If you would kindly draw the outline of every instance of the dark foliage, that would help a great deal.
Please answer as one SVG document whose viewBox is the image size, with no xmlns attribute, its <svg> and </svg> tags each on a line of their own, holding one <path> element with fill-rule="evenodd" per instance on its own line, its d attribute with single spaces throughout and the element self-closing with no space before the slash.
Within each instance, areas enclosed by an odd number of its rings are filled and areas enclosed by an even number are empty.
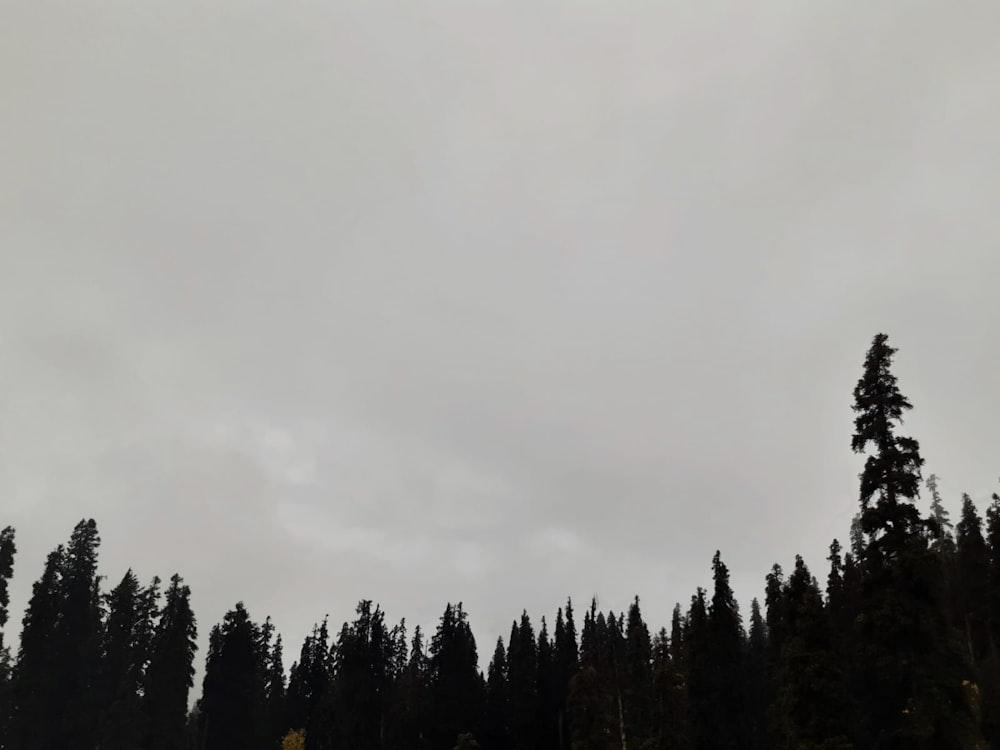
<svg viewBox="0 0 1000 750">
<path fill-rule="evenodd" d="M 15 658 L 3 643 L 15 549 L 13 529 L 0 531 L 0 750 L 126 750 L 277 750 L 282 744 L 312 750 L 549 750 L 945 750 L 1000 749 L 1000 496 L 981 514 L 971 496 L 963 495 L 959 520 L 953 526 L 934 475 L 925 482 L 931 496 L 927 517 L 917 509 L 923 462 L 917 440 L 900 434 L 903 416 L 912 408 L 891 369 L 895 350 L 881 333 L 871 342 L 854 395 L 853 451 L 864 454 L 856 516 L 846 549 L 836 539 L 828 547 L 825 592 L 800 555 L 787 570 L 777 563 L 764 578 L 763 604 L 752 600 L 746 629 L 720 551 L 711 560 L 712 590 L 697 588 L 686 611 L 676 605 L 670 624 L 653 631 L 644 620 L 637 597 L 625 613 L 603 612 L 593 599 L 579 630 L 571 601 L 535 626 L 525 610 L 512 625 L 507 643 L 498 638 L 485 675 L 480 671 L 477 647 L 463 604 L 447 605 L 428 644 L 420 626 L 408 637 L 405 620 L 390 627 L 380 606 L 364 599 L 332 639 L 326 618 L 306 637 L 286 676 L 282 641 L 269 617 L 258 624 L 240 602 L 211 631 L 200 700 L 189 712 L 197 631 L 189 587 L 176 574 L 162 593 L 158 577 L 145 587 L 131 570 L 104 593 L 97 567 L 99 537 L 93 520 L 80 521 L 67 543 L 49 553 L 28 605 Z"/>
</svg>

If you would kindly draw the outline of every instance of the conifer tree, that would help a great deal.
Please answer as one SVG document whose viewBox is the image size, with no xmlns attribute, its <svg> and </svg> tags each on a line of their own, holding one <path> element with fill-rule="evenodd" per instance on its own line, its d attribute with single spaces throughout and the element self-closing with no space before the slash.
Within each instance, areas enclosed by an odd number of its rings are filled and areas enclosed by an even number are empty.
<svg viewBox="0 0 1000 750">
<path fill-rule="evenodd" d="M 636 596 L 629 608 L 627 617 L 625 647 L 625 676 L 623 694 L 625 721 L 625 733 L 630 746 L 640 748 L 648 745 L 653 740 L 653 708 L 652 704 L 653 688 L 652 644 L 648 627 L 642 617 L 639 604 L 639 598 Z"/>
<path fill-rule="evenodd" d="M 416 626 L 409 650 L 409 659 L 400 677 L 396 697 L 395 719 L 390 747 L 400 750 L 421 750 L 428 747 L 430 741 L 431 699 L 431 682 L 430 662 L 427 654 L 422 630 L 420 626 Z"/>
<path fill-rule="evenodd" d="M 140 746 L 145 736 L 141 699 L 146 665 L 150 656 L 152 623 L 156 615 L 154 594 L 150 603 L 131 568 L 106 597 L 108 616 L 103 632 L 101 657 L 96 686 L 98 691 L 100 711 L 99 746 L 102 750 L 131 750 Z M 152 586 L 154 592 L 158 591 L 158 578 Z"/>
<path fill-rule="evenodd" d="M 989 659 L 981 666 L 982 682 L 983 730 L 987 740 L 995 748 L 1000 747 L 1000 495 L 993 493 L 992 502 L 986 513 L 986 541 L 989 555 L 988 572 L 988 588 L 986 607 L 989 625 Z"/>
<path fill-rule="evenodd" d="M 560 694 L 557 686 L 558 680 L 556 669 L 554 642 L 550 639 L 546 619 L 543 615 L 537 641 L 537 675 L 536 679 L 538 698 L 538 736 L 537 743 L 540 747 L 558 750 L 559 744 L 559 724 Z"/>
<path fill-rule="evenodd" d="M 460 601 L 456 606 L 448 604 L 432 639 L 430 648 L 431 690 L 434 718 L 430 726 L 431 744 L 437 747 L 445 746 L 461 733 L 469 733 L 475 736 L 480 735 L 485 696 L 485 683 L 479 670 L 476 643 L 465 612 Z"/>
<path fill-rule="evenodd" d="M 570 740 L 572 750 L 609 750 L 617 745 L 617 721 L 613 709 L 609 663 L 607 626 L 603 615 L 598 613 L 596 599 L 592 599 L 589 611 L 585 614 L 580 641 L 580 668 L 570 681 L 567 708 L 571 731 Z"/>
<path fill-rule="evenodd" d="M 934 551 L 947 555 L 953 554 L 955 550 L 955 542 L 953 532 L 954 526 L 950 520 L 950 516 L 942 502 L 938 486 L 938 477 L 932 473 L 926 480 L 926 486 L 931 495 L 930 516 L 931 525 L 930 529 L 931 547 Z"/>
<path fill-rule="evenodd" d="M 919 451 L 919 443 L 911 437 L 896 435 L 896 426 L 902 423 L 904 413 L 912 408 L 911 402 L 899 391 L 896 378 L 891 369 L 893 357 L 897 350 L 889 345 L 886 334 L 877 334 L 867 354 L 863 373 L 854 390 L 855 432 L 852 438 L 852 449 L 857 453 L 864 453 L 871 444 L 875 451 L 868 455 L 860 481 L 861 529 L 869 538 L 865 554 L 891 558 L 900 555 L 922 528 L 922 522 L 913 500 L 918 496 L 923 460 Z"/>
<path fill-rule="evenodd" d="M 970 496 L 964 493 L 960 520 L 956 527 L 956 558 L 959 608 L 957 621 L 962 628 L 971 662 L 975 665 L 987 657 L 990 651 L 989 604 L 989 582 L 990 555 L 982 531 L 982 521 Z"/>
<path fill-rule="evenodd" d="M 693 744 L 688 688 L 688 667 L 686 635 L 686 622 L 679 603 L 676 603 L 672 613 L 669 640 L 664 660 L 669 659 L 669 663 L 665 665 L 666 672 L 660 672 L 660 686 L 658 690 L 661 719 L 660 747 L 688 750 Z"/>
<path fill-rule="evenodd" d="M 264 750 L 262 717 L 260 711 L 265 702 L 264 697 L 265 675 L 261 665 L 266 661 L 260 652 L 262 642 L 260 626 L 253 622 L 241 601 L 225 615 L 222 623 L 212 630 L 200 705 L 201 737 L 205 750 Z"/>
<path fill-rule="evenodd" d="M 510 750 L 511 745 L 510 724 L 510 704 L 507 679 L 507 666 L 506 651 L 502 638 L 498 638 L 495 650 L 488 668 L 487 683 L 487 702 L 483 742 L 483 747 L 487 750 Z"/>
<path fill-rule="evenodd" d="M 884 334 L 876 335 L 866 356 L 863 374 L 854 390 L 855 431 L 851 441 L 854 452 L 863 453 L 872 447 L 860 478 L 861 531 L 866 535 L 861 553 L 862 580 L 860 672 L 858 681 L 867 710 L 867 737 L 859 737 L 860 743 L 892 748 L 933 748 L 960 747 L 980 740 L 975 716 L 962 681 L 973 679 L 966 659 L 957 651 L 942 607 L 944 579 L 936 557 L 928 548 L 925 524 L 914 503 L 919 491 L 923 461 L 917 440 L 895 434 L 905 412 L 913 407 L 900 391 L 891 367 L 895 351 Z"/>
<path fill-rule="evenodd" d="M 759 602 L 755 597 L 751 603 L 750 621 L 745 658 L 745 699 L 746 710 L 745 747 L 749 750 L 762 750 L 765 746 L 765 740 L 768 734 L 767 725 L 768 694 L 767 687 L 767 631 Z"/>
<path fill-rule="evenodd" d="M 4 643 L 4 631 L 9 619 L 9 606 L 10 602 L 8 583 L 13 574 L 14 561 L 16 550 L 14 529 L 9 526 L 0 531 L 0 737 L 8 736 L 9 729 L 9 720 L 12 709 L 12 672 L 13 668 L 9 646 Z"/>
<path fill-rule="evenodd" d="M 652 679 L 651 694 L 652 732 L 648 745 L 652 748 L 676 747 L 677 743 L 671 735 L 672 723 L 669 708 L 672 688 L 673 666 L 670 659 L 669 638 L 665 627 L 659 630 L 652 640 Z"/>
<path fill-rule="evenodd" d="M 279 633 L 269 654 L 265 684 L 265 707 L 266 737 L 269 748 L 275 746 L 290 728 L 285 725 L 285 678 L 283 662 L 283 651 L 282 638 Z"/>
<path fill-rule="evenodd" d="M 831 646 L 831 623 L 824 610 L 823 599 L 817 584 L 800 556 L 796 556 L 795 568 L 781 592 L 785 635 L 776 664 L 775 691 L 770 713 L 775 750 L 797 750 L 801 748 L 848 749 L 853 747 L 847 735 L 852 724 L 848 695 L 848 681 L 844 663 L 835 654 Z"/>
<path fill-rule="evenodd" d="M 710 677 L 715 698 L 714 736 L 719 750 L 738 747 L 742 737 L 745 708 L 742 689 L 739 682 L 743 669 L 742 658 L 743 631 L 738 606 L 729 582 L 729 570 L 721 560 L 720 554 L 717 550 L 712 560 L 714 588 L 709 615 L 710 638 L 712 643 Z"/>
<path fill-rule="evenodd" d="M 568 599 L 564 612 L 561 607 L 557 612 L 554 637 L 554 655 L 558 713 L 557 725 L 558 743 L 559 750 L 569 750 L 571 732 L 569 727 L 567 708 L 570 681 L 579 669 L 579 650 L 572 601 Z"/>
<path fill-rule="evenodd" d="M 690 712 L 689 716 L 692 746 L 696 750 L 713 750 L 716 746 L 715 730 L 712 725 L 717 715 L 716 711 L 714 690 L 713 659 L 711 652 L 713 646 L 709 623 L 706 591 L 699 586 L 692 599 L 687 615 L 687 625 L 684 632 L 685 654 Z"/>
<path fill-rule="evenodd" d="M 48 554 L 41 578 L 33 584 L 32 595 L 22 622 L 22 632 L 12 682 L 12 709 L 10 721 L 9 744 L 16 750 L 48 750 L 57 748 L 57 725 L 50 717 L 51 706 L 59 699 L 58 662 L 53 648 L 61 605 L 61 578 L 66 550 L 61 545 Z"/>
<path fill-rule="evenodd" d="M 538 680 L 538 661 L 537 644 L 528 613 L 524 610 L 519 621 L 512 624 L 507 659 L 507 670 L 511 710 L 510 717 L 512 744 L 513 750 L 534 750 L 538 735 L 537 719 L 539 712 Z"/>
<path fill-rule="evenodd" d="M 383 611 L 369 600 L 363 600 L 356 606 L 356 620 L 342 628 L 336 648 L 336 669 L 321 713 L 322 721 L 313 721 L 307 735 L 309 747 L 347 747 L 370 750 L 380 747 L 385 735 L 385 722 L 388 711 L 389 686 L 391 677 L 392 641 L 385 623 Z"/>
<path fill-rule="evenodd" d="M 319 703 L 326 689 L 329 677 L 328 671 L 329 661 L 329 640 L 327 622 L 325 618 L 320 626 L 314 626 L 312 633 L 304 639 L 299 658 L 291 667 L 286 695 L 286 724 L 293 729 L 307 729 Z"/>
<path fill-rule="evenodd" d="M 989 557 L 988 586 L 988 614 L 990 625 L 990 634 L 991 648 L 994 653 L 1000 653 L 1000 495 L 993 493 L 992 502 L 986 514 L 986 539 Z"/>
<path fill-rule="evenodd" d="M 100 657 L 101 609 L 97 561 L 100 539 L 95 522 L 91 519 L 78 522 L 67 546 L 60 577 L 59 608 L 52 647 L 59 673 L 56 679 L 56 702 L 48 706 L 49 720 L 56 725 L 56 739 L 64 746 L 90 747 L 97 739 L 99 707 L 96 679 Z"/>
<path fill-rule="evenodd" d="M 150 657 L 144 684 L 143 709 L 148 734 L 145 745 L 149 750 L 182 750 L 185 746 L 186 723 L 189 693 L 194 683 L 197 628 L 190 600 L 190 589 L 179 575 L 174 574 L 166 591 L 164 605 L 153 633 Z"/>
</svg>

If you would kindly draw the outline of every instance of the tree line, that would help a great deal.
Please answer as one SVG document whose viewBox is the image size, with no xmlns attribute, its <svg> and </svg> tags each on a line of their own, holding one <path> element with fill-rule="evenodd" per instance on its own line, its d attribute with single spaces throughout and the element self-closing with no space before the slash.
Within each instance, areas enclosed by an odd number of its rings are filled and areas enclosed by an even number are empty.
<svg viewBox="0 0 1000 750">
<path fill-rule="evenodd" d="M 286 673 L 283 643 L 270 618 L 256 622 L 240 602 L 211 631 L 200 697 L 189 712 L 197 632 L 188 586 L 175 574 L 165 588 L 158 577 L 144 586 L 130 570 L 106 593 L 97 570 L 99 537 L 94 520 L 81 520 L 66 543 L 50 553 L 28 603 L 16 652 L 3 644 L 16 546 L 12 528 L 0 531 L 0 747 L 4 750 L 278 750 L 775 750 L 1000 749 L 1000 497 L 996 493 L 983 519 L 969 495 L 963 495 L 958 522 L 953 524 L 933 475 L 923 480 L 919 441 L 899 433 L 909 403 L 890 368 L 896 351 L 881 333 L 872 340 L 854 395 L 853 451 L 866 457 L 848 544 L 830 543 L 824 586 L 799 555 L 787 571 L 776 563 L 766 577 L 762 604 L 755 598 L 744 620 L 719 551 L 712 557 L 712 591 L 698 588 L 685 607 L 675 606 L 670 624 L 652 631 L 643 618 L 637 597 L 625 612 L 600 611 L 595 600 L 580 614 L 568 599 L 550 621 L 523 613 L 496 643 L 485 673 L 463 604 L 448 603 L 431 637 L 401 621 L 390 625 L 380 606 L 366 599 L 336 633 L 325 618 L 307 635 Z M 931 500 L 925 514 L 915 504 L 924 486 Z"/>
</svg>

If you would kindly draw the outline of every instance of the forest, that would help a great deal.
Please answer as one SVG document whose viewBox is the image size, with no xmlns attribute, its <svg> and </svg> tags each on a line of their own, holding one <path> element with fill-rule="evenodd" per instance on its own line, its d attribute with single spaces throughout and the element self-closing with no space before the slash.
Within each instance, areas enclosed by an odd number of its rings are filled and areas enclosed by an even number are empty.
<svg viewBox="0 0 1000 750">
<path fill-rule="evenodd" d="M 32 589 L 18 642 L 4 645 L 16 553 L 15 531 L 0 531 L 0 747 L 4 750 L 454 750 L 891 750 L 1000 749 L 1000 495 L 981 513 L 969 495 L 963 495 L 954 523 L 933 474 L 924 477 L 919 440 L 903 434 L 903 417 L 912 407 L 891 369 L 896 351 L 881 332 L 872 339 L 853 393 L 854 425 L 849 447 L 864 459 L 858 487 L 857 513 L 842 542 L 832 539 L 822 571 L 809 569 L 801 555 L 765 573 L 763 595 L 741 614 L 720 551 L 711 558 L 712 590 L 700 588 L 660 627 L 645 623 L 637 597 L 625 612 L 600 611 L 595 600 L 576 608 L 569 599 L 548 618 L 518 614 L 509 632 L 481 655 L 462 603 L 447 603 L 433 634 L 388 621 L 379 604 L 364 600 L 340 627 L 319 621 L 296 650 L 286 649 L 270 617 L 255 619 L 240 602 L 211 628 L 203 681 L 193 705 L 197 628 L 188 587 L 179 575 L 142 583 L 131 570 L 105 591 L 98 570 L 99 534 L 95 520 L 81 520 L 65 544 L 53 549 Z"/>
</svg>

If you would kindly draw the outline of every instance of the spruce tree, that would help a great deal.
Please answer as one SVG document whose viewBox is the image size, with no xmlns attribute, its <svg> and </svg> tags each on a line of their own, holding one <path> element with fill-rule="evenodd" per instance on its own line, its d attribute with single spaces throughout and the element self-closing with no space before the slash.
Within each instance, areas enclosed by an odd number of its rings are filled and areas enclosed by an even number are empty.
<svg viewBox="0 0 1000 750">
<path fill-rule="evenodd" d="M 283 651 L 282 638 L 279 633 L 269 654 L 266 674 L 265 691 L 266 705 L 265 709 L 266 739 L 269 747 L 275 747 L 289 729 L 285 722 L 285 676 L 283 662 Z"/>
<path fill-rule="evenodd" d="M 8 585 L 13 573 L 14 558 L 16 553 L 15 532 L 13 528 L 9 526 L 0 531 L 0 648 L 3 648 L 3 636 L 2 632 L 8 621 L 10 599 Z"/>
<path fill-rule="evenodd" d="M 16 550 L 14 529 L 9 526 L 0 531 L 0 737 L 8 737 L 10 716 L 12 709 L 12 671 L 13 667 L 9 648 L 4 641 L 4 630 L 9 618 L 8 608 L 10 603 L 8 583 L 13 574 L 14 561 Z"/>
<path fill-rule="evenodd" d="M 559 719 L 560 697 L 557 685 L 558 679 L 556 668 L 554 642 L 550 639 L 546 619 L 543 615 L 537 641 L 537 675 L 536 679 L 538 698 L 538 736 L 537 743 L 540 747 L 557 750 L 559 746 Z"/>
<path fill-rule="evenodd" d="M 534 750 L 538 737 L 537 717 L 539 713 L 537 644 L 528 613 L 524 610 L 519 621 L 512 624 L 507 659 L 508 678 L 511 712 L 510 716 L 512 743 L 513 750 Z"/>
<path fill-rule="evenodd" d="M 721 750 L 737 749 L 741 740 L 745 715 L 745 707 L 739 677 L 742 673 L 743 633 L 738 607 L 729 582 L 729 572 L 717 550 L 712 560 L 714 588 L 708 616 L 709 648 L 705 668 L 706 687 L 711 698 L 709 711 L 710 723 L 705 727 L 712 746 Z"/>
<path fill-rule="evenodd" d="M 911 403 L 900 391 L 891 368 L 893 357 L 897 350 L 889 345 L 887 335 L 877 334 L 866 356 L 863 373 L 854 390 L 855 430 L 851 445 L 855 453 L 864 453 L 870 445 L 875 449 L 867 458 L 860 480 L 861 529 L 870 538 L 865 553 L 890 558 L 897 557 L 907 548 L 913 536 L 922 529 L 921 519 L 913 501 L 918 495 L 923 462 L 917 441 L 911 437 L 896 435 L 896 426 L 902 423 L 904 413 L 912 409 Z"/>
<path fill-rule="evenodd" d="M 669 663 L 668 670 L 662 678 L 659 694 L 664 724 L 663 727 L 661 747 L 677 748 L 679 750 L 689 750 L 693 745 L 688 683 L 687 635 L 686 622 L 679 603 L 676 603 L 672 613 L 668 649 Z"/>
<path fill-rule="evenodd" d="M 60 699 L 59 666 L 54 648 L 58 621 L 61 608 L 61 577 L 64 565 L 65 549 L 61 544 L 48 555 L 41 578 L 33 584 L 32 595 L 22 621 L 22 630 L 12 683 L 12 706 L 9 736 L 9 744 L 16 750 L 54 750 L 58 747 L 56 735 L 58 727 L 50 715 L 51 708 Z"/>
<path fill-rule="evenodd" d="M 144 684 L 143 709 L 147 731 L 145 746 L 150 750 L 183 750 L 185 743 L 188 697 L 194 682 L 194 660 L 196 651 L 197 626 L 190 600 L 191 591 L 179 575 L 174 574 L 166 591 L 164 604 L 153 633 L 149 663 Z"/>
<path fill-rule="evenodd" d="M 103 750 L 132 750 L 140 746 L 145 735 L 141 699 L 145 671 L 151 645 L 149 635 L 155 612 L 144 607 L 143 590 L 131 568 L 105 598 L 108 614 L 107 621 L 103 630 L 101 659 L 96 685 L 100 708 L 99 747 Z"/>
<path fill-rule="evenodd" d="M 469 733 L 476 737 L 480 734 L 485 698 L 485 684 L 479 671 L 476 643 L 465 612 L 460 601 L 457 605 L 448 604 L 432 639 L 430 648 L 431 690 L 434 717 L 429 729 L 432 746 L 442 747 L 452 742 L 460 734 Z"/>
<path fill-rule="evenodd" d="M 507 666 L 506 651 L 502 638 L 498 638 L 494 653 L 488 668 L 487 683 L 486 715 L 484 724 L 483 747 L 487 750 L 510 750 L 511 745 L 510 724 L 511 712 L 507 679 Z"/>
<path fill-rule="evenodd" d="M 970 659 L 975 666 L 990 654 L 989 606 L 990 584 L 989 580 L 990 554 L 982 532 L 982 521 L 970 496 L 964 493 L 960 520 L 956 527 L 956 549 L 958 616 L 957 621 L 962 629 Z"/>
<path fill-rule="evenodd" d="M 988 572 L 988 589 L 986 607 L 989 626 L 989 657 L 981 667 L 982 684 L 981 689 L 981 704 L 983 708 L 983 726 L 984 734 L 993 748 L 1000 748 L 1000 495 L 993 493 L 992 502 L 986 513 L 986 541 L 989 555 Z"/>
<path fill-rule="evenodd" d="M 400 677 L 396 697 L 395 718 L 390 747 L 400 750 L 423 750 L 429 746 L 430 738 L 430 722 L 432 718 L 431 697 L 431 677 L 430 664 L 421 627 L 416 625 L 411 642 L 408 661 Z"/>
<path fill-rule="evenodd" d="M 262 666 L 264 659 L 261 654 L 261 627 L 254 622 L 241 601 L 225 615 L 223 622 L 212 630 L 200 705 L 201 739 L 205 750 L 264 750 L 262 717 L 259 709 L 264 705 L 265 676 Z"/>
<path fill-rule="evenodd" d="M 759 602 L 755 597 L 751 603 L 750 623 L 745 655 L 745 676 L 744 680 L 746 713 L 745 746 L 748 750 L 763 750 L 768 733 L 767 724 L 768 695 L 767 688 L 767 631 Z"/>
<path fill-rule="evenodd" d="M 580 668 L 570 681 L 567 710 L 571 730 L 570 741 L 573 750 L 609 750 L 617 746 L 617 719 L 613 704 L 613 680 L 610 670 L 607 626 L 603 615 L 598 613 L 596 599 L 592 599 L 589 611 L 585 614 L 580 641 Z"/>
<path fill-rule="evenodd" d="M 565 611 L 561 607 L 557 612 L 554 637 L 554 655 L 558 713 L 557 725 L 558 747 L 562 750 L 569 750 L 571 732 L 569 727 L 567 708 L 570 681 L 579 669 L 579 650 L 572 601 L 568 598 Z"/>
<path fill-rule="evenodd" d="M 716 746 L 716 730 L 713 725 L 717 715 L 714 691 L 716 680 L 714 673 L 713 644 L 709 624 L 705 590 L 699 586 L 692 599 L 687 615 L 687 625 L 684 633 L 685 655 L 689 703 L 689 716 L 692 747 L 696 750 L 713 750 Z"/>
<path fill-rule="evenodd" d="M 818 586 L 801 557 L 796 555 L 795 568 L 781 592 L 785 633 L 776 664 L 775 684 L 776 688 L 770 712 L 772 736 L 776 750 L 798 750 L 802 748 L 849 749 L 854 747 L 847 735 L 852 725 L 847 674 L 844 663 L 835 653 L 832 647 L 831 623 L 824 609 L 823 599 Z"/>
<path fill-rule="evenodd" d="M 369 600 L 363 600 L 356 608 L 356 620 L 342 628 L 336 648 L 336 669 L 322 714 L 325 720 L 321 723 L 314 721 L 306 739 L 311 747 L 349 747 L 361 750 L 374 750 L 381 746 L 384 735 L 391 674 L 392 644 L 382 610 Z"/>
<path fill-rule="evenodd" d="M 89 747 L 97 742 L 99 707 L 96 681 L 100 656 L 101 622 L 101 607 L 97 561 L 100 539 L 95 521 L 88 519 L 77 524 L 67 545 L 60 578 L 59 611 L 54 635 L 53 650 L 59 670 L 56 688 L 56 702 L 48 707 L 50 719 L 57 726 L 56 737 L 63 747 Z"/>
<path fill-rule="evenodd" d="M 649 630 L 642 617 L 639 604 L 639 598 L 636 596 L 629 608 L 626 627 L 625 650 L 625 675 L 623 693 L 626 737 L 630 746 L 640 748 L 650 744 L 653 737 L 653 664 L 652 645 Z"/>
<path fill-rule="evenodd" d="M 988 569 L 988 617 L 990 625 L 990 632 L 991 650 L 995 653 L 1000 653 L 1000 495 L 993 493 L 992 502 L 986 514 L 986 539 L 989 557 Z"/>
<path fill-rule="evenodd" d="M 948 555 L 955 553 L 955 541 L 953 533 L 954 527 L 950 520 L 950 516 L 942 502 L 938 486 L 938 477 L 932 473 L 926 480 L 926 486 L 931 495 L 930 514 L 931 527 L 930 528 L 931 548 L 936 552 Z"/>
<path fill-rule="evenodd" d="M 851 443 L 855 453 L 870 451 L 860 478 L 861 532 L 862 596 L 859 635 L 861 639 L 859 685 L 867 712 L 867 736 L 858 736 L 862 743 L 888 748 L 933 748 L 962 747 L 979 740 L 979 730 L 962 681 L 973 679 L 970 667 L 955 646 L 942 605 L 944 580 L 937 556 L 928 549 L 927 527 L 914 504 L 919 492 L 922 461 L 917 440 L 895 432 L 912 404 L 900 391 L 891 367 L 895 351 L 884 334 L 876 335 L 866 356 L 863 374 L 854 390 L 855 431 Z"/>
</svg>

